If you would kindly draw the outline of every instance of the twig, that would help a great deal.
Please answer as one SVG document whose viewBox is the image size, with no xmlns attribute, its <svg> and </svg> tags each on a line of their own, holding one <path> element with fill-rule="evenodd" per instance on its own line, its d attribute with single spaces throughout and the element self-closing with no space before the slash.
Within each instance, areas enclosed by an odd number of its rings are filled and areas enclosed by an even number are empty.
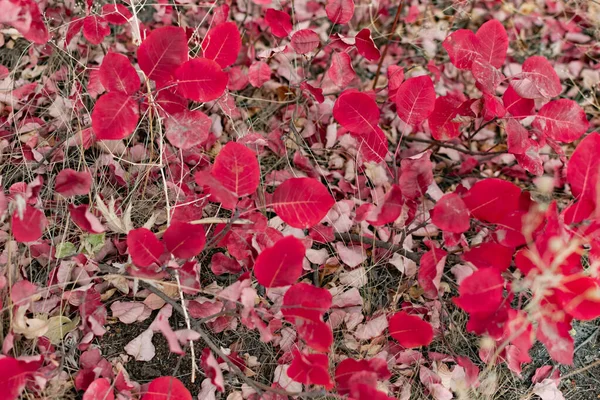
<svg viewBox="0 0 600 400">
<path fill-rule="evenodd" d="M 409 259 L 418 263 L 421 257 L 418 253 L 407 250 L 398 245 L 391 243 L 363 236 L 357 234 L 345 233 L 335 233 L 335 237 L 337 240 L 357 242 L 361 242 L 373 245 L 379 247 L 387 249 L 395 253 L 398 253 Z"/>
<path fill-rule="evenodd" d="M 475 156 L 478 155 L 496 155 L 505 154 L 508 152 L 503 150 L 499 151 L 489 151 L 485 152 L 473 151 L 466 149 L 464 149 L 458 146 L 443 142 L 438 141 L 436 140 L 424 139 L 413 137 L 404 137 L 404 140 L 407 141 L 425 143 L 435 145 L 439 147 L 443 147 L 453 149 L 462 153 Z"/>
<path fill-rule="evenodd" d="M 390 34 L 389 34 L 385 45 L 384 46 L 378 65 L 375 76 L 372 88 L 375 90 L 378 81 L 382 66 L 384 60 L 387 54 L 389 43 L 391 39 L 395 33 L 396 29 L 400 16 L 404 1 L 402 0 L 399 5 L 397 9 L 395 17 Z"/>
</svg>

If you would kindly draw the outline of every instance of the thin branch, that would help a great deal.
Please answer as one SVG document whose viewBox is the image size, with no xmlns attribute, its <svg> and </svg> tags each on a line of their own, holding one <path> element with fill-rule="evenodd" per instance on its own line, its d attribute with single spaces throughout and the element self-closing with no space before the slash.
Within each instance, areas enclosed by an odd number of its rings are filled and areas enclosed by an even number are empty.
<svg viewBox="0 0 600 400">
<path fill-rule="evenodd" d="M 395 253 L 398 253 L 411 260 L 419 263 L 421 257 L 418 253 L 406 250 L 401 246 L 391 243 L 363 236 L 357 234 L 345 233 L 335 233 L 335 238 L 338 240 L 356 242 L 360 242 L 372 245 L 378 247 L 387 249 Z"/>
<path fill-rule="evenodd" d="M 475 156 L 484 155 L 488 156 L 491 155 L 496 155 L 505 154 L 508 152 L 504 150 L 498 151 L 486 151 L 488 152 L 473 151 L 459 147 L 459 146 L 435 140 L 429 139 L 424 139 L 413 137 L 404 137 L 403 140 L 411 142 L 417 142 L 431 144 L 440 147 L 450 148 L 462 153 Z"/>
<path fill-rule="evenodd" d="M 375 90 L 378 81 L 382 66 L 384 60 L 387 54 L 390 39 L 394 36 L 403 6 L 404 1 L 402 0 L 398 6 L 392 28 L 388 37 L 380 58 L 376 72 L 372 88 Z"/>
</svg>

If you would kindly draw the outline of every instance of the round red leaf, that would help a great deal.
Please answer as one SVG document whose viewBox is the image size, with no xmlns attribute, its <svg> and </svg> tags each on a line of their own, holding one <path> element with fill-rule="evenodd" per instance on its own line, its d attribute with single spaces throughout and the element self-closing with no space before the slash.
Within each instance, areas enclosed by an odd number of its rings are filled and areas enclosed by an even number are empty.
<svg viewBox="0 0 600 400">
<path fill-rule="evenodd" d="M 435 108 L 436 95 L 432 80 L 427 76 L 418 76 L 420 77 L 411 78 L 403 82 L 398 89 L 395 100 L 398 114 L 401 120 L 410 125 L 415 125 L 419 124 L 429 117 Z"/>
<path fill-rule="evenodd" d="M 116 25 L 125 25 L 132 16 L 131 12 L 124 5 L 120 4 L 106 4 L 102 6 L 102 16 L 110 23 Z"/>
<path fill-rule="evenodd" d="M 220 151 L 215 160 L 211 173 L 224 187 L 240 196 L 250 195 L 255 192 L 259 185 L 260 181 L 260 169 L 256 154 L 251 150 L 242 144 L 235 142 L 229 142 Z"/>
<path fill-rule="evenodd" d="M 431 212 L 432 221 L 436 226 L 444 231 L 456 233 L 462 233 L 469 229 L 470 225 L 469 212 L 464 202 L 458 194 L 454 193 L 450 193 L 443 196 L 437 203 Z"/>
<path fill-rule="evenodd" d="M 375 61 L 379 60 L 380 56 L 380 52 L 375 45 L 371 37 L 371 31 L 367 28 L 363 28 L 355 37 L 355 45 L 357 49 L 358 53 L 370 61 Z"/>
<path fill-rule="evenodd" d="M 215 61 L 203 58 L 196 58 L 186 62 L 175 71 L 175 76 L 177 80 L 177 87 L 180 94 L 187 99 L 200 102 L 206 102 L 217 99 L 224 93 L 228 80 L 228 76 Z"/>
<path fill-rule="evenodd" d="M 313 30 L 309 29 L 303 29 L 296 32 L 292 35 L 291 42 L 290 44 L 295 51 L 300 54 L 305 54 L 309 53 L 318 47 L 320 43 L 320 39 L 318 35 Z"/>
<path fill-rule="evenodd" d="M 121 54 L 110 52 L 104 57 L 99 70 L 99 76 L 101 84 L 109 91 L 116 91 L 131 95 L 138 91 L 140 84 L 140 79 L 135 69 L 127 57 Z"/>
<path fill-rule="evenodd" d="M 571 188 L 573 195 L 577 198 L 583 197 L 595 201 L 599 181 L 600 165 L 600 134 L 596 133 L 592 133 L 580 142 L 570 158 L 567 168 L 567 181 Z"/>
<path fill-rule="evenodd" d="M 109 380 L 105 378 L 98 378 L 91 383 L 86 390 L 83 396 L 83 400 L 115 400 L 114 392 L 111 384 Z"/>
<path fill-rule="evenodd" d="M 145 228 L 139 228 L 128 232 L 127 239 L 128 251 L 134 264 L 139 267 L 147 267 L 154 263 L 159 263 L 159 258 L 163 252 L 163 245 L 155 236 L 151 231 Z"/>
<path fill-rule="evenodd" d="M 15 241 L 23 243 L 37 241 L 42 235 L 44 230 L 48 224 L 46 217 L 42 211 L 29 205 L 26 205 L 21 218 L 20 218 L 18 210 L 14 210 L 11 221 L 12 231 Z"/>
<path fill-rule="evenodd" d="M 327 214 L 336 201 L 333 198 L 326 187 L 316 179 L 308 178 L 291 178 L 279 185 L 273 194 L 272 201 L 272 205 L 274 210 L 281 219 L 289 225 L 296 228 L 308 228 L 318 224 Z"/>
<path fill-rule="evenodd" d="M 192 396 L 189 391 L 179 379 L 171 376 L 162 376 L 151 381 L 146 392 L 142 398 L 142 400 L 193 400 Z"/>
<path fill-rule="evenodd" d="M 389 320 L 389 331 L 391 336 L 401 344 L 404 348 L 411 348 L 429 345 L 433 338 L 433 330 L 432 325 L 417 316 L 406 314 L 408 313 L 402 311 L 393 315 Z"/>
<path fill-rule="evenodd" d="M 139 111 L 138 104 L 130 97 L 125 94 L 117 92 L 111 92 L 104 95 L 96 102 L 92 114 L 92 127 L 98 140 L 119 140 L 124 138 L 131 134 L 136 128 L 139 117 Z"/>
<path fill-rule="evenodd" d="M 187 37 L 183 28 L 172 26 L 167 26 L 153 30 L 140 45 L 137 52 L 137 56 L 139 65 L 149 79 L 161 82 L 169 81 L 177 68 L 183 63 L 188 60 L 188 50 Z"/>
<path fill-rule="evenodd" d="M 354 11 L 355 6 L 353 0 L 327 0 L 325 9 L 327 16 L 330 20 L 332 22 L 336 24 L 345 24 L 349 22 L 352 18 Z"/>
<path fill-rule="evenodd" d="M 516 80 L 512 80 L 511 84 L 519 96 L 530 99 L 541 98 L 550 98 L 558 96 L 562 91 L 560 80 L 556 72 L 548 60 L 541 56 L 532 56 L 523 63 L 522 72 L 516 76 Z"/>
<path fill-rule="evenodd" d="M 83 34 L 86 39 L 92 44 L 96 45 L 102 43 L 105 37 L 110 34 L 110 28 L 107 21 L 103 17 L 90 15 L 86 17 L 83 22 Z"/>
<path fill-rule="evenodd" d="M 224 22 L 209 30 L 203 41 L 201 46 L 203 50 L 204 58 L 216 61 L 223 69 L 235 63 L 241 48 L 241 39 L 239 30 L 234 22 Z"/>
<path fill-rule="evenodd" d="M 344 128 L 353 133 L 362 133 L 374 131 L 379 121 L 380 111 L 375 100 L 368 95 L 354 90 L 347 90 L 339 96 L 333 108 L 333 116 Z"/>
<path fill-rule="evenodd" d="M 178 221 L 172 221 L 170 225 L 164 233 L 163 240 L 168 251 L 176 257 L 183 259 L 188 259 L 197 255 L 203 250 L 206 240 L 205 232 L 202 225 L 194 224 Z"/>
<path fill-rule="evenodd" d="M 498 20 L 492 19 L 483 24 L 476 33 L 476 35 L 479 40 L 479 53 L 484 60 L 496 68 L 501 68 L 505 61 L 509 42 L 507 33 L 502 23 Z"/>
<path fill-rule="evenodd" d="M 273 9 L 267 9 L 265 16 L 265 21 L 270 28 L 274 36 L 281 38 L 287 37 L 293 28 L 290 15 L 284 12 Z"/>
<path fill-rule="evenodd" d="M 305 247 L 302 241 L 292 236 L 287 236 L 277 241 L 273 246 L 262 251 L 256 260 L 254 267 L 254 274 L 258 282 L 267 288 L 285 286 L 294 284 L 302 274 L 302 269 L 303 261 L 306 251 Z"/>
<path fill-rule="evenodd" d="M 469 209 L 473 217 L 485 222 L 496 223 L 502 221 L 505 216 L 519 209 L 519 202 L 521 194 L 521 189 L 513 183 L 495 178 L 489 178 L 478 182 L 463 196 L 463 200 Z"/>
<path fill-rule="evenodd" d="M 260 61 L 261 62 L 256 62 L 251 65 L 248 71 L 248 75 L 249 81 L 254 87 L 260 87 L 266 82 L 270 79 L 271 73 L 270 68 L 267 63 Z"/>
<path fill-rule="evenodd" d="M 532 124 L 532 126 L 551 138 L 559 142 L 570 143 L 576 140 L 587 131 L 589 124 L 585 112 L 575 101 L 567 99 L 560 99 L 546 103 L 539 111 Z"/>
<path fill-rule="evenodd" d="M 91 174 L 87 171 L 78 172 L 72 169 L 67 168 L 60 171 L 57 175 L 55 181 L 55 191 L 66 197 L 80 195 L 85 195 L 89 193 L 92 183 L 92 179 Z"/>
</svg>

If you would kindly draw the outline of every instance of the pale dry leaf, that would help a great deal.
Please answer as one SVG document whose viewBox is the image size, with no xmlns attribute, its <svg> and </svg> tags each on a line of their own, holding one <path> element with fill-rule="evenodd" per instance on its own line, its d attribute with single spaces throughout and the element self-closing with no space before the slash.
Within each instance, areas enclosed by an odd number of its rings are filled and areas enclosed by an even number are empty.
<svg viewBox="0 0 600 400">
<path fill-rule="evenodd" d="M 127 344 L 124 349 L 128 354 L 134 357 L 136 361 L 149 361 L 153 359 L 155 355 L 155 347 L 152 342 L 153 333 L 152 329 L 147 329 Z"/>
</svg>

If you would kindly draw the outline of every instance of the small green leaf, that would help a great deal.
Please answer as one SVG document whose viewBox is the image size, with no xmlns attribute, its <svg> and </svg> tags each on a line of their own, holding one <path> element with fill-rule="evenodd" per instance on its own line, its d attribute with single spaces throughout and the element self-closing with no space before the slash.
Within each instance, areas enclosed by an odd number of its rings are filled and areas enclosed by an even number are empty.
<svg viewBox="0 0 600 400">
<path fill-rule="evenodd" d="M 56 258 L 63 258 L 76 254 L 77 252 L 75 245 L 69 242 L 58 243 L 56 250 Z"/>
<path fill-rule="evenodd" d="M 104 246 L 105 242 L 105 233 L 101 233 L 97 234 L 89 234 L 84 237 L 83 242 L 84 248 L 88 254 L 96 254 Z"/>
</svg>

